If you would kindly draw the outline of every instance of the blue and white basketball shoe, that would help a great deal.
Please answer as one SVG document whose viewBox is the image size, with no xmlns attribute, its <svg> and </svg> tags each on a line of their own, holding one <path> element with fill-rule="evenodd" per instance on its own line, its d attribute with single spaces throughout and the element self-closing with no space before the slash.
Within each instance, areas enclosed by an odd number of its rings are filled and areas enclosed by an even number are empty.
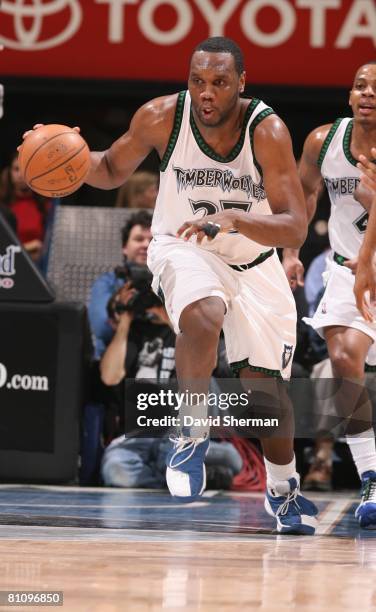
<svg viewBox="0 0 376 612">
<path fill-rule="evenodd" d="M 355 516 L 358 520 L 361 527 L 367 529 L 376 529 L 376 472 L 372 470 L 364 472 L 361 476 L 362 483 L 361 496 L 361 502 L 355 512 Z"/>
<path fill-rule="evenodd" d="M 264 506 L 267 513 L 275 518 L 277 522 L 277 531 L 282 534 L 310 535 L 314 535 L 318 522 L 315 517 L 318 513 L 317 507 L 311 502 L 300 494 L 299 479 L 299 475 L 286 481 L 279 481 L 271 485 L 267 485 L 266 497 Z"/>
<path fill-rule="evenodd" d="M 172 446 L 171 450 L 168 452 L 166 460 L 167 469 L 166 474 L 167 485 L 172 496 L 183 502 L 192 502 L 202 495 L 205 489 L 206 483 L 206 473 L 204 459 L 209 447 L 209 436 L 202 438 L 178 437 L 170 439 Z"/>
</svg>

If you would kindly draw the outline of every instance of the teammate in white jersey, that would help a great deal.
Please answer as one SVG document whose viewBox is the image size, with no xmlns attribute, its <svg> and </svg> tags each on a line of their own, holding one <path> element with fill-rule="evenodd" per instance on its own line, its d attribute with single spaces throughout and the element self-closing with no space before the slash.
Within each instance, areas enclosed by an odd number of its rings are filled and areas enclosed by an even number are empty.
<svg viewBox="0 0 376 612">
<path fill-rule="evenodd" d="M 326 339 L 334 376 L 342 379 L 342 385 L 336 396 L 337 412 L 346 419 L 346 437 L 362 483 L 362 500 L 355 513 L 362 527 L 376 528 L 376 461 L 375 436 L 372 424 L 372 405 L 364 388 L 365 364 L 376 370 L 376 322 L 364 320 L 357 308 L 353 291 L 356 262 L 366 229 L 370 202 L 362 199 L 363 205 L 355 199 L 354 192 L 360 180 L 360 171 L 357 165 L 360 154 L 371 158 L 371 149 L 376 140 L 376 61 L 361 66 L 356 73 L 349 100 L 353 113 L 353 118 L 338 119 L 333 123 L 316 128 L 306 139 L 299 170 L 308 209 L 308 216 L 312 219 L 316 206 L 317 195 L 319 185 L 324 179 L 331 201 L 331 212 L 329 222 L 329 240 L 334 254 L 328 270 L 329 274 L 324 295 L 313 318 L 305 320 Z M 286 267 L 296 271 L 300 266 L 294 259 L 296 253 L 286 253 Z M 376 312 L 373 306 L 372 313 Z"/>
<path fill-rule="evenodd" d="M 299 476 L 296 471 L 293 443 L 293 416 L 284 390 L 277 380 L 289 377 L 295 344 L 296 314 L 293 296 L 274 247 L 299 247 L 306 237 L 307 227 L 303 194 L 297 173 L 288 129 L 272 110 L 258 100 L 241 98 L 245 85 L 245 74 L 241 49 L 232 41 L 223 37 L 213 37 L 196 47 L 191 60 L 188 91 L 155 99 L 141 107 L 133 117 L 129 130 L 106 151 L 92 153 L 92 166 L 87 181 L 92 186 L 109 189 L 122 185 L 153 148 L 161 159 L 160 189 L 152 227 L 154 238 L 149 250 L 148 264 L 154 275 L 154 289 L 163 292 L 167 311 L 178 335 L 176 345 L 176 365 L 181 391 L 207 393 L 210 376 L 215 366 L 220 332 L 224 330 L 229 359 L 242 378 L 269 381 L 272 387 L 272 401 L 283 402 L 286 416 L 276 437 L 262 437 L 267 475 L 266 509 L 277 521 L 278 532 L 314 534 L 316 525 L 317 507 L 299 494 Z M 204 459 L 209 442 L 207 429 L 197 438 L 197 431 L 176 438 L 168 458 L 167 480 L 171 493 L 182 500 L 191 501 L 200 496 L 205 487 Z M 184 406 L 180 413 L 194 413 L 200 417 L 207 413 L 204 403 Z M 203 236 L 208 223 L 210 229 L 220 232 L 212 241 Z"/>
</svg>

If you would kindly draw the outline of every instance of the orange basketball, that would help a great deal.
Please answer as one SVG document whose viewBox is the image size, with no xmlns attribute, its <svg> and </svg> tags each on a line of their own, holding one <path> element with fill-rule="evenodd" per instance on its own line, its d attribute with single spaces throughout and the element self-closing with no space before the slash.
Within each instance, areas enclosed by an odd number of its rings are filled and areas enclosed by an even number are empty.
<svg viewBox="0 0 376 612">
<path fill-rule="evenodd" d="M 26 182 L 32 190 L 44 196 L 51 197 L 64 197 L 76 191 L 83 183 L 90 168 L 90 152 L 87 144 L 81 136 L 71 128 L 63 125 L 51 124 L 40 127 L 27 136 L 22 145 L 19 154 L 20 169 Z"/>
</svg>

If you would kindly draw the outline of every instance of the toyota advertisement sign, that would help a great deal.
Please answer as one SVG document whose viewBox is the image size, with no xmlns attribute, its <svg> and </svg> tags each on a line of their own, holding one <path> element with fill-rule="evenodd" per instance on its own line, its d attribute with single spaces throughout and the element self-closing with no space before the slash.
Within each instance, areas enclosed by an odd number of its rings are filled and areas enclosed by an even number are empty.
<svg viewBox="0 0 376 612">
<path fill-rule="evenodd" d="M 0 7 L 0 43 L 5 49 L 0 55 L 0 74 L 11 76 L 61 77 L 185 81 L 189 59 L 195 45 L 208 36 L 223 35 L 234 38 L 244 50 L 249 81 L 256 83 L 341 86 L 348 86 L 358 65 L 374 58 L 376 39 L 376 4 L 374 0 L 2 0 Z"/>
</svg>

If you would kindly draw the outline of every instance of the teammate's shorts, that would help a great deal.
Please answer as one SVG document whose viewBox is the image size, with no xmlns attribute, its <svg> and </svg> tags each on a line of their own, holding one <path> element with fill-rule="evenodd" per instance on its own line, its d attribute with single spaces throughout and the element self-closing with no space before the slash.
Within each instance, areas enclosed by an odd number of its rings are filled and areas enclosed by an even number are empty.
<svg viewBox="0 0 376 612">
<path fill-rule="evenodd" d="M 234 371 L 250 365 L 253 370 L 288 379 L 290 377 L 292 360 L 296 342 L 296 311 L 295 302 L 284 271 L 276 253 L 249 269 L 241 271 L 233 269 L 216 255 L 188 242 L 171 237 L 157 237 L 152 240 L 148 252 L 148 265 L 154 276 L 153 288 L 156 293 L 162 291 L 167 312 L 176 332 L 180 333 L 179 322 L 182 311 L 190 304 L 201 299 L 215 296 L 222 299 L 226 308 L 223 328 L 228 359 Z"/>
<path fill-rule="evenodd" d="M 303 318 L 303 320 L 314 328 L 320 336 L 324 338 L 324 328 L 330 326 L 343 326 L 360 330 L 370 337 L 374 341 L 367 355 L 366 362 L 369 365 L 376 365 L 376 322 L 370 323 L 364 320 L 357 308 L 353 289 L 355 281 L 355 277 L 349 269 L 331 260 L 327 272 L 328 278 L 325 291 L 316 311 L 312 318 Z M 375 316 L 376 316 L 376 309 L 372 309 Z"/>
</svg>

